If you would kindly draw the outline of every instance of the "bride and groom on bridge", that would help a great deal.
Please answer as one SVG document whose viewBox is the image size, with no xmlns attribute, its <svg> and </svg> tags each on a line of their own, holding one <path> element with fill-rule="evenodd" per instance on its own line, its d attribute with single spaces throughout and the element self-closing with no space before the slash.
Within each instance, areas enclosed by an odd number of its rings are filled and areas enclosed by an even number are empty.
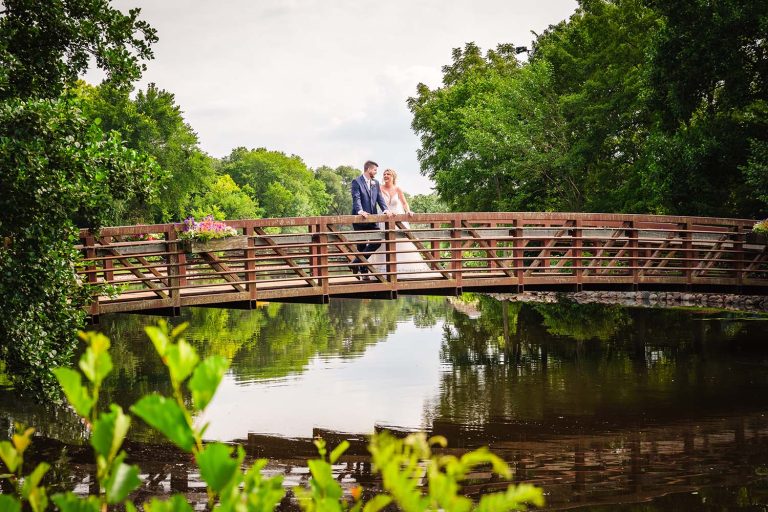
<svg viewBox="0 0 768 512">
<path fill-rule="evenodd" d="M 351 182 L 352 214 L 362 216 L 365 220 L 370 215 L 377 215 L 377 206 L 387 217 L 404 214 L 409 216 L 413 215 L 403 191 L 397 184 L 397 173 L 392 169 L 386 169 L 383 173 L 383 183 L 381 184 L 375 179 L 378 169 L 378 163 L 368 160 L 364 165 L 363 173 Z M 365 281 L 373 281 L 378 280 L 370 275 L 371 268 L 377 274 L 384 274 L 386 270 L 386 251 L 393 251 L 387 244 L 382 244 L 381 240 L 375 239 L 357 243 L 357 255 L 350 267 L 354 275 L 359 274 L 358 279 Z M 418 248 L 410 241 L 395 243 L 394 256 L 397 262 L 396 269 L 398 279 L 428 277 L 436 275 L 422 258 Z M 373 232 L 385 228 L 384 224 L 378 224 L 374 222 L 353 223 L 353 230 Z M 403 227 L 409 228 L 407 221 L 402 223 Z"/>
</svg>

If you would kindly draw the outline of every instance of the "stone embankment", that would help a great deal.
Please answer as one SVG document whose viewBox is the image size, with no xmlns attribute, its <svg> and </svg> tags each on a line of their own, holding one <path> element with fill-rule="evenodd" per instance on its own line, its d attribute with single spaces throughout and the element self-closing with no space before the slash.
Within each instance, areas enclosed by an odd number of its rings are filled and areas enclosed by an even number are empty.
<svg viewBox="0 0 768 512">
<path fill-rule="evenodd" d="M 563 300 L 571 300 L 581 304 L 592 303 L 616 304 L 634 307 L 695 307 L 712 308 L 745 311 L 768 312 L 768 296 L 704 293 L 656 292 L 643 291 L 639 292 L 631 292 L 585 291 L 583 292 L 525 292 L 517 294 L 487 294 L 499 300 L 526 302 L 553 303 Z"/>
</svg>

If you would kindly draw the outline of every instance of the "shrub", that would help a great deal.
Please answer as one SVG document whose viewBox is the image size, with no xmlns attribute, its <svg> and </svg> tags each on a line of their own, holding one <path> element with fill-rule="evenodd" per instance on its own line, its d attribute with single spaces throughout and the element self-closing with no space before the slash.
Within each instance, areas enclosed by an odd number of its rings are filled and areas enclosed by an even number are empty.
<svg viewBox="0 0 768 512">
<path fill-rule="evenodd" d="M 416 512 L 437 510 L 498 512 L 526 509 L 527 504 L 543 505 L 542 491 L 530 485 L 509 485 L 505 491 L 483 496 L 477 505 L 460 493 L 460 482 L 477 466 L 490 466 L 495 473 L 508 480 L 512 472 L 502 460 L 483 448 L 459 457 L 434 455 L 431 446 L 445 446 L 445 439 L 438 437 L 427 439 L 424 434 L 413 434 L 402 440 L 384 433 L 373 436 L 370 446 L 375 471 L 381 474 L 384 492 L 364 502 L 360 488 L 355 488 L 349 497 L 345 497 L 331 469 L 349 445 L 345 441 L 329 453 L 322 439 L 315 442 L 321 458 L 308 462 L 311 477 L 309 489 L 299 487 L 294 489 L 299 504 L 305 512 L 376 512 L 392 503 L 405 512 Z M 146 327 L 146 331 L 168 370 L 172 386 L 172 397 L 152 394 L 143 397 L 129 410 L 181 449 L 192 454 L 207 487 L 208 508 L 224 511 L 272 511 L 285 496 L 281 475 L 265 479 L 260 472 L 268 461 L 259 459 L 243 472 L 244 449 L 218 442 L 202 443 L 207 424 L 195 427 L 192 415 L 201 413 L 210 402 L 228 367 L 227 361 L 222 356 L 211 356 L 201 362 L 194 348 L 181 337 L 187 324 L 172 329 L 162 320 L 157 326 Z M 89 426 L 97 466 L 98 494 L 80 498 L 72 492 L 54 494 L 49 498 L 62 512 L 96 512 L 108 510 L 110 505 L 122 506 L 129 512 L 138 510 L 128 497 L 140 486 L 139 467 L 125 463 L 126 453 L 121 448 L 133 419 L 114 403 L 107 411 L 99 412 L 97 408 L 100 386 L 112 369 L 108 338 L 98 333 L 80 333 L 88 346 L 79 363 L 81 373 L 69 368 L 57 368 L 54 372 L 73 409 Z M 49 499 L 41 481 L 50 466 L 43 461 L 28 475 L 22 474 L 24 452 L 30 443 L 33 429 L 18 428 L 12 440 L 0 442 L 0 456 L 8 471 L 0 477 L 10 481 L 16 495 L 0 494 L 0 510 L 19 511 L 25 502 L 35 512 L 41 512 L 48 507 Z M 192 511 L 183 495 L 175 495 L 166 500 L 152 499 L 143 505 L 145 512 Z M 422 492 L 420 481 L 427 478 L 427 492 Z"/>
</svg>

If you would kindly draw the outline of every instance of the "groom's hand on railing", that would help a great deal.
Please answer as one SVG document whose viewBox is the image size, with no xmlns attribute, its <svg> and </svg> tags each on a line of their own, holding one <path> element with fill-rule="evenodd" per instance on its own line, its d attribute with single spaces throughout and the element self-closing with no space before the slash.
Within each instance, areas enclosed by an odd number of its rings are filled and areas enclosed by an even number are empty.
<svg viewBox="0 0 768 512">
<path fill-rule="evenodd" d="M 385 210 L 383 213 L 388 217 L 392 217 L 394 214 L 389 210 Z"/>
</svg>

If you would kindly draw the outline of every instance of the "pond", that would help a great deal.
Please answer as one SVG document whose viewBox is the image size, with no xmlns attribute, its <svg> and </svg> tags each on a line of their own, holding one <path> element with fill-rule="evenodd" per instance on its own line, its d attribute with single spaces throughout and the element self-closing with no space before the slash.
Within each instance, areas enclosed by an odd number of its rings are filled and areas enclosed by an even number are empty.
<svg viewBox="0 0 768 512">
<path fill-rule="evenodd" d="M 251 456 L 270 457 L 269 471 L 282 474 L 293 484 L 306 480 L 305 458 L 312 455 L 311 437 L 353 440 L 350 462 L 336 470 L 345 483 L 370 481 L 370 465 L 364 463 L 364 435 L 385 428 L 401 432 L 421 430 L 447 437 L 450 447 L 460 449 L 488 445 L 514 467 L 516 479 L 544 487 L 549 509 L 606 510 L 762 510 L 768 506 L 768 328 L 766 316 L 717 310 L 632 308 L 594 304 L 529 304 L 501 301 L 482 296 L 465 296 L 460 299 L 439 297 L 385 300 L 333 300 L 330 305 L 266 304 L 254 310 L 187 309 L 171 323 L 190 322 L 186 338 L 204 355 L 221 354 L 231 360 L 231 367 L 203 421 L 210 421 L 207 438 L 241 443 Z M 171 391 L 165 371 L 142 330 L 157 319 L 137 314 L 103 317 L 97 328 L 112 338 L 115 367 L 102 396 L 127 407 L 145 393 Z M 48 457 L 63 445 L 74 459 L 85 435 L 83 425 L 68 412 L 22 402 L 8 389 L 0 393 L 0 419 L 6 436 L 15 420 L 38 426 L 40 451 Z M 160 493 L 172 489 L 194 494 L 200 486 L 168 449 L 154 448 L 157 439 L 144 427 L 132 433 L 132 445 L 158 466 L 148 470 Z M 63 475 L 69 486 L 89 486 L 88 465 Z M 467 492 L 483 492 L 482 482 Z"/>
</svg>

